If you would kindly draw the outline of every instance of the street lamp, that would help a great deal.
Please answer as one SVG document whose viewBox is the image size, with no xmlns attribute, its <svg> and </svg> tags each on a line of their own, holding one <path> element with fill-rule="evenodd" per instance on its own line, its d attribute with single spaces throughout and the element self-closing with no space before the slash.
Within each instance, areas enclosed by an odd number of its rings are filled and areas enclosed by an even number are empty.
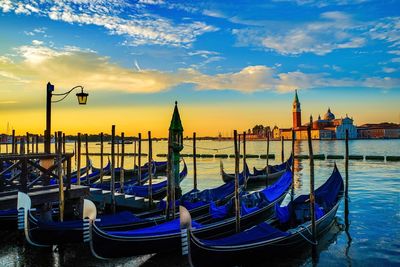
<svg viewBox="0 0 400 267">
<path fill-rule="evenodd" d="M 46 104 L 46 123 L 45 138 L 44 149 L 45 153 L 50 154 L 51 124 L 51 103 L 55 103 L 60 102 L 66 98 L 73 90 L 80 88 L 81 92 L 77 93 L 76 95 L 78 99 L 78 103 L 81 105 L 85 105 L 87 101 L 88 93 L 83 92 L 83 86 L 76 86 L 64 93 L 57 94 L 53 93 L 54 89 L 54 85 L 52 85 L 49 81 L 47 85 Z M 53 101 L 52 102 L 52 98 L 53 94 L 55 96 L 60 96 L 61 98 L 57 100 Z"/>
</svg>

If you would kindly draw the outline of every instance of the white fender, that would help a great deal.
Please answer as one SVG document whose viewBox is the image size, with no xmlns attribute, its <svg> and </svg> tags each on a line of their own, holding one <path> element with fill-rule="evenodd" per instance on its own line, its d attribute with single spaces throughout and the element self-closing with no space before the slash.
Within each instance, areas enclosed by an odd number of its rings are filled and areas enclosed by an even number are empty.
<svg viewBox="0 0 400 267">
<path fill-rule="evenodd" d="M 83 219 L 87 218 L 92 221 L 92 222 L 96 220 L 97 213 L 97 209 L 95 205 L 92 201 L 85 199 L 84 198 L 83 211 Z"/>
<path fill-rule="evenodd" d="M 183 206 L 179 206 L 180 219 L 181 237 L 181 242 L 182 256 L 188 256 L 189 265 L 192 267 L 193 265 L 191 257 L 190 246 L 191 225 L 191 216 L 188 210 Z"/>
<path fill-rule="evenodd" d="M 183 229 L 190 229 L 191 227 L 191 216 L 188 210 L 183 206 L 179 206 L 180 222 L 180 228 Z"/>
<path fill-rule="evenodd" d="M 32 241 L 29 234 L 29 230 L 28 213 L 31 208 L 31 200 L 29 196 L 25 193 L 21 192 L 18 192 L 17 206 L 18 214 L 18 229 L 24 230 L 24 234 L 26 239 L 28 243 L 34 246 L 43 247 L 48 247 L 45 245 L 38 244 Z"/>
</svg>

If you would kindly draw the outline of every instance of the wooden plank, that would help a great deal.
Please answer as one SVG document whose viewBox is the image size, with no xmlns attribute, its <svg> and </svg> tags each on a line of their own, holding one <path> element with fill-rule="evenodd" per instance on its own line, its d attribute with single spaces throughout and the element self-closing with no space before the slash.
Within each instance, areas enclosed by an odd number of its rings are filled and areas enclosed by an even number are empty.
<svg viewBox="0 0 400 267">
<path fill-rule="evenodd" d="M 31 192 L 27 193 L 31 198 L 32 202 L 32 206 L 34 206 L 49 202 L 55 202 L 59 200 L 59 187 L 49 189 Z M 72 185 L 70 190 L 65 195 L 65 199 L 73 199 L 88 196 L 89 194 L 89 187 L 83 186 Z M 17 204 L 17 192 L 14 193 L 16 194 L 0 197 L 0 210 L 16 208 Z"/>
</svg>

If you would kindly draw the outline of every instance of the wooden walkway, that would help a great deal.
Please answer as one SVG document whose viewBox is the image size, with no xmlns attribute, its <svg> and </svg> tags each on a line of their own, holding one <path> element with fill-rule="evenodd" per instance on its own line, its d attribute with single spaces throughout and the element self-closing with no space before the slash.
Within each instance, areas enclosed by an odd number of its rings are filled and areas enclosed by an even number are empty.
<svg viewBox="0 0 400 267">
<path fill-rule="evenodd" d="M 59 189 L 58 185 L 54 185 L 56 186 L 42 187 L 34 188 L 28 192 L 32 202 L 32 206 L 35 206 L 50 202 L 59 202 Z M 13 209 L 17 209 L 17 197 L 18 191 L 11 191 L 5 192 L 0 193 L 0 210 Z M 65 196 L 65 200 L 72 199 L 76 199 L 81 197 L 85 197 L 89 195 L 89 187 L 76 185 L 71 185 L 71 188 L 66 192 L 64 186 Z"/>
<path fill-rule="evenodd" d="M 136 197 L 132 195 L 118 193 L 113 194 L 115 195 L 116 206 L 119 207 L 127 208 L 137 210 L 143 210 L 147 208 L 149 204 L 148 203 L 144 198 L 140 197 Z M 91 200 L 97 203 L 104 204 L 108 205 L 111 204 L 111 191 L 107 190 L 102 190 L 98 188 L 90 188 L 90 193 L 87 199 Z"/>
</svg>

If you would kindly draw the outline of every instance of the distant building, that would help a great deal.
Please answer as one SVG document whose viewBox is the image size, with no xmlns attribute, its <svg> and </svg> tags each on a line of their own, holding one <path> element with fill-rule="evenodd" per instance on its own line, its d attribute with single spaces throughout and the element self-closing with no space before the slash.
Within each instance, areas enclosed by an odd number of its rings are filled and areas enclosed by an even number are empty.
<svg viewBox="0 0 400 267">
<path fill-rule="evenodd" d="M 357 129 L 358 133 L 358 137 L 364 139 L 369 139 L 400 138 L 400 124 L 390 123 L 381 123 L 379 124 L 366 124 L 362 125 Z"/>
<path fill-rule="evenodd" d="M 344 139 L 346 130 L 348 130 L 350 139 L 354 139 L 357 138 L 357 127 L 353 125 L 353 119 L 348 117 L 347 113 L 345 118 L 336 119 L 329 107 L 327 112 L 322 119 L 318 115 L 318 119 L 314 121 L 312 116 L 310 116 L 310 121 L 302 126 L 301 121 L 301 106 L 296 89 L 292 108 L 293 118 L 293 128 L 280 129 L 276 125 L 273 129 L 273 139 L 279 139 L 282 137 L 285 139 L 292 139 L 292 129 L 294 130 L 295 135 L 295 139 L 307 139 L 308 137 L 307 129 L 310 124 L 311 126 L 311 139 Z"/>
</svg>

